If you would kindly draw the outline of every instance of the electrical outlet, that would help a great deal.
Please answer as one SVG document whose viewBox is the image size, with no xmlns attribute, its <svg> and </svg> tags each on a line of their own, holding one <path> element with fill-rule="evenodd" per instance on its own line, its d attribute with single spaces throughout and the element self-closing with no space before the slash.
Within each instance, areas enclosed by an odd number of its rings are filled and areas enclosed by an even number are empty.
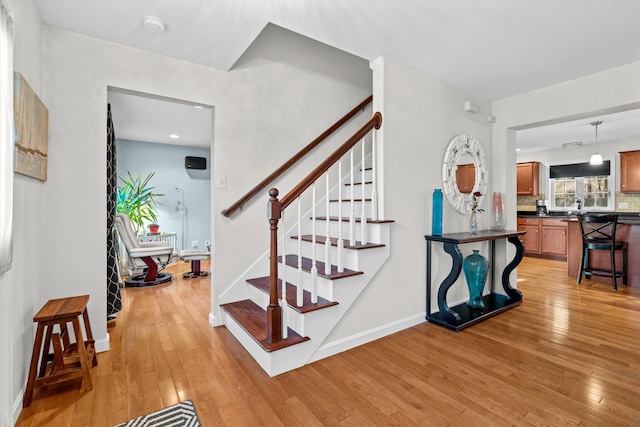
<svg viewBox="0 0 640 427">
<path fill-rule="evenodd" d="M 199 244 L 199 242 L 197 241 L 192 241 L 192 248 L 198 248 Z"/>
<path fill-rule="evenodd" d="M 211 246 L 211 242 L 209 241 L 205 241 L 204 243 L 206 247 L 210 247 Z"/>
<path fill-rule="evenodd" d="M 620 202 L 618 206 L 620 210 L 621 209 L 628 209 L 628 203 L 626 202 Z"/>
</svg>

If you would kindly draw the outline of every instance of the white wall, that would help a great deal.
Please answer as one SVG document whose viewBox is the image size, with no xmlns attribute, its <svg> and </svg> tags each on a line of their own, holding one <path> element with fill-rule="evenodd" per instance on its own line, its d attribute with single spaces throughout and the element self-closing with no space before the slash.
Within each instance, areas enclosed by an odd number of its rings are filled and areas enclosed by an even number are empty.
<svg viewBox="0 0 640 427">
<path fill-rule="evenodd" d="M 497 120 L 493 128 L 494 164 L 506 166 L 494 170 L 497 188 L 509 195 L 505 201 L 506 207 L 507 227 L 516 228 L 516 192 L 515 173 L 517 158 L 515 150 L 516 144 L 516 130 L 532 127 L 538 124 L 554 121 L 559 119 L 572 120 L 628 109 L 640 109 L 640 62 L 638 62 L 533 91 L 495 101 L 493 107 Z"/>
<path fill-rule="evenodd" d="M 211 241 L 211 160 L 210 149 L 148 142 L 124 140 L 117 139 L 117 162 L 118 176 L 127 179 L 129 171 L 135 179 L 139 174 L 144 179 L 150 173 L 155 173 L 149 184 L 156 193 L 165 195 L 156 198 L 160 232 L 177 232 L 176 246 L 178 250 L 182 249 L 182 217 L 179 206 L 183 199 L 186 210 L 184 216 L 184 236 L 185 248 L 191 248 L 192 241 L 198 241 L 200 249 L 205 249 L 205 241 Z M 185 156 L 205 157 L 207 166 L 206 170 L 191 170 L 185 168 Z M 176 192 L 175 187 L 185 190 L 183 194 Z M 118 185 L 122 186 L 122 181 L 118 178 Z"/>
<path fill-rule="evenodd" d="M 0 300 L 0 321 L 3 323 L 0 336 L 0 427 L 13 425 L 13 418 L 17 416 L 22 406 L 21 393 L 27 373 L 33 345 L 33 316 L 40 307 L 43 300 L 46 275 L 42 267 L 44 253 L 41 248 L 44 237 L 42 220 L 43 204 L 42 199 L 45 185 L 41 181 L 14 173 L 13 258 L 13 268 L 8 272 L 0 276 L 0 289 L 2 293 Z M 14 16 L 14 69 L 22 74 L 39 97 L 43 99 L 41 28 L 39 16 L 32 1 L 6 0 Z"/>
<path fill-rule="evenodd" d="M 475 137 L 483 144 L 488 158 L 491 158 L 491 129 L 486 117 L 490 111 L 489 101 L 475 98 L 441 81 L 389 60 L 379 60 L 372 64 L 374 76 L 374 109 L 380 109 L 383 115 L 383 138 L 380 158 L 384 157 L 384 170 L 381 176 L 381 184 L 384 188 L 383 218 L 396 221 L 391 227 L 391 256 L 327 341 L 337 341 L 400 323 L 414 323 L 424 321 L 426 308 L 426 242 L 423 235 L 430 234 L 430 207 L 433 188 L 442 188 L 442 163 L 446 147 L 455 136 L 462 134 Z M 457 213 L 444 201 L 443 233 L 467 231 L 469 216 Z M 434 272 L 436 279 L 441 281 L 451 267 L 451 258 L 437 252 L 434 257 Z M 467 293 L 462 277 L 450 290 L 448 302 L 465 300 Z M 465 100 L 471 100 L 479 106 L 478 114 L 464 112 Z M 471 253 L 470 245 L 461 248 L 466 256 Z M 492 200 L 486 197 L 482 206 L 486 209 Z"/>
</svg>

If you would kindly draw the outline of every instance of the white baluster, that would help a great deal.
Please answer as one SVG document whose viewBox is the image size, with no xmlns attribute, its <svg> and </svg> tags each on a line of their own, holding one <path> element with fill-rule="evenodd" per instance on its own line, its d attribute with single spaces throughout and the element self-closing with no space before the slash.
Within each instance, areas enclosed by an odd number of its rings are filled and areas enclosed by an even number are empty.
<svg viewBox="0 0 640 427">
<path fill-rule="evenodd" d="M 329 174 L 328 170 L 325 174 L 326 193 L 325 202 L 326 213 L 325 230 L 325 243 L 324 247 L 325 251 L 324 256 L 325 267 L 324 271 L 326 275 L 331 275 L 331 261 L 330 252 L 331 248 L 330 233 L 330 202 L 329 187 L 330 183 Z"/>
<path fill-rule="evenodd" d="M 281 222 L 280 222 L 283 233 L 282 244 L 282 274 L 281 285 L 282 295 L 281 299 L 282 321 L 282 335 L 283 339 L 286 339 L 288 335 L 287 320 L 287 315 L 286 286 L 286 248 L 285 244 L 286 240 L 285 214 L 284 209 L 281 214 Z"/>
<path fill-rule="evenodd" d="M 377 158 L 377 131 L 374 129 L 372 133 L 372 156 L 371 154 L 372 162 L 372 181 L 371 204 L 371 208 L 372 212 L 371 219 L 378 221 L 378 211 L 377 188 L 376 166 Z"/>
<path fill-rule="evenodd" d="M 316 192 L 315 181 L 312 185 L 312 259 L 311 276 L 312 280 L 311 291 L 311 301 L 313 304 L 317 303 L 317 266 L 316 261 L 317 257 L 316 238 Z"/>
<path fill-rule="evenodd" d="M 303 304 L 303 280 L 302 257 L 302 224 L 301 203 L 301 199 L 299 196 L 297 200 L 298 212 L 298 248 L 297 252 L 298 260 L 298 264 L 296 286 L 296 305 L 300 308 Z"/>
<path fill-rule="evenodd" d="M 354 151 L 355 150 L 351 149 L 350 154 L 350 208 L 351 206 L 350 213 L 349 222 L 350 244 L 351 246 L 355 246 L 356 242 L 355 237 L 355 208 L 354 195 L 355 191 L 354 184 Z"/>
<path fill-rule="evenodd" d="M 342 199 L 342 158 L 338 163 L 338 176 L 339 174 L 338 183 L 338 230 L 337 253 L 337 269 L 339 273 L 344 273 L 343 258 L 344 244 L 342 232 L 343 227 L 342 214 L 342 208 L 343 204 Z"/>
<path fill-rule="evenodd" d="M 365 140 L 363 137 L 362 141 L 361 158 L 361 182 L 362 180 L 361 197 L 362 201 L 361 203 L 362 207 L 361 212 L 361 244 L 363 245 L 367 243 L 366 227 L 367 227 L 365 196 L 366 193 L 365 188 L 366 177 L 365 158 Z"/>
</svg>

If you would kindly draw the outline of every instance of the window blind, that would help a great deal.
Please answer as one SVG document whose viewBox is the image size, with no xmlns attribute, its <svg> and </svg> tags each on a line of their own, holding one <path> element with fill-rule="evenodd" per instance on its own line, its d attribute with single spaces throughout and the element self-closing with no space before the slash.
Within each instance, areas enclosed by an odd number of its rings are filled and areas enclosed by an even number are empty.
<svg viewBox="0 0 640 427">
<path fill-rule="evenodd" d="M 581 163 L 550 166 L 550 178 L 566 178 L 590 176 L 606 176 L 610 175 L 610 161 L 605 161 L 600 165 L 592 165 L 589 163 Z"/>
</svg>

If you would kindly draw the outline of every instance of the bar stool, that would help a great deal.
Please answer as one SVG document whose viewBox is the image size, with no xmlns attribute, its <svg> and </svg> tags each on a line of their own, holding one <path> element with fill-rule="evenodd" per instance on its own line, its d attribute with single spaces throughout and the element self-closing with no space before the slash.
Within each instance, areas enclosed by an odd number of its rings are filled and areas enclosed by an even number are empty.
<svg viewBox="0 0 640 427">
<path fill-rule="evenodd" d="M 613 282 L 613 289 L 617 291 L 617 277 L 622 278 L 624 285 L 627 285 L 627 242 L 616 241 L 616 233 L 618 214 L 579 214 L 578 217 L 581 229 L 583 245 L 582 252 L 582 260 L 580 270 L 577 281 L 580 285 L 583 274 L 588 277 L 594 275 L 598 276 L 611 277 Z M 610 254 L 610 269 L 602 269 L 590 267 L 589 256 L 591 250 L 607 250 Z M 615 256 L 618 250 L 622 251 L 622 271 L 617 271 Z"/>
<path fill-rule="evenodd" d="M 37 323 L 37 327 L 26 390 L 23 401 L 23 408 L 30 406 L 35 388 L 78 378 L 83 378 L 80 392 L 93 389 L 89 368 L 89 362 L 93 366 L 97 366 L 97 359 L 95 351 L 95 343 L 93 338 L 86 306 L 89 299 L 89 295 L 49 300 L 34 317 L 33 321 Z M 71 343 L 67 323 L 71 323 L 75 337 L 75 342 Z M 83 339 L 83 333 L 79 320 L 81 315 L 83 320 L 87 339 Z M 57 324 L 58 332 L 53 331 Z M 49 353 L 52 348 L 54 353 Z"/>
</svg>

